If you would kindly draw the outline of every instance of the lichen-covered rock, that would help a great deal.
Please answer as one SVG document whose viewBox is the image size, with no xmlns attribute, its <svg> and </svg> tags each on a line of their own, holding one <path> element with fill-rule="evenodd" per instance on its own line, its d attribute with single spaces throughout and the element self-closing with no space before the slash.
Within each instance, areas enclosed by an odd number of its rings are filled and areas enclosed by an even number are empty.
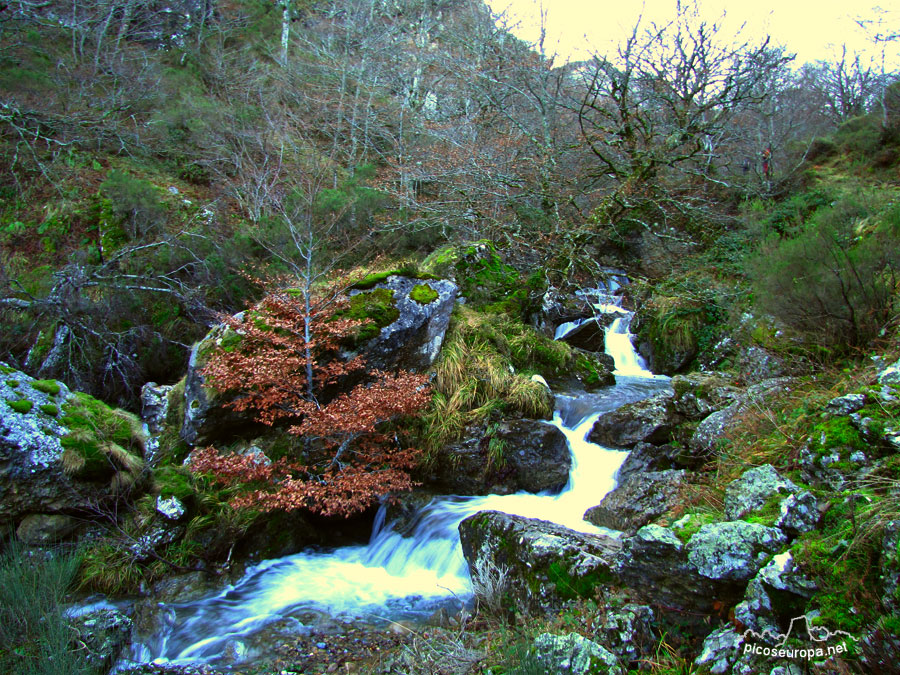
<svg viewBox="0 0 900 675">
<path fill-rule="evenodd" d="M 444 279 L 423 281 L 393 274 L 372 288 L 359 292 L 363 293 L 382 288 L 393 292 L 394 305 L 399 314 L 397 319 L 380 330 L 379 334 L 367 342 L 362 349 L 362 353 L 369 367 L 387 370 L 398 368 L 409 370 L 420 370 L 431 366 L 439 354 L 457 296 L 458 288 L 454 282 Z M 415 288 L 426 284 L 437 296 L 429 295 L 430 301 L 422 302 L 413 298 Z"/>
<path fill-rule="evenodd" d="M 761 403 L 767 398 L 782 391 L 789 390 L 792 378 L 786 377 L 778 377 L 761 381 L 747 389 L 745 395 L 739 397 L 730 405 L 704 418 L 697 427 L 689 443 L 692 453 L 702 457 L 708 457 L 714 455 L 726 431 L 730 429 L 739 418 L 749 404 L 754 403 Z"/>
<path fill-rule="evenodd" d="M 706 668 L 714 675 L 727 674 L 740 655 L 740 649 L 744 642 L 744 637 L 736 632 L 733 627 L 727 626 L 713 631 L 705 639 L 699 655 L 694 660 L 695 665 Z"/>
<path fill-rule="evenodd" d="M 779 516 L 774 525 L 790 536 L 795 537 L 801 534 L 812 531 L 818 523 L 820 516 L 818 509 L 818 503 L 814 495 L 808 491 L 804 491 L 797 494 L 790 494 L 779 504 Z"/>
<path fill-rule="evenodd" d="M 662 392 L 649 398 L 636 402 L 627 404 L 600 416 L 594 425 L 588 437 L 590 442 L 609 447 L 630 448 L 641 442 L 660 444 L 670 441 L 673 428 L 680 420 L 672 405 L 673 394 L 669 392 Z"/>
<path fill-rule="evenodd" d="M 467 518 L 459 526 L 463 553 L 471 571 L 487 566 L 497 568 L 506 567 L 513 582 L 509 588 L 509 599 L 514 609 L 524 612 L 544 612 L 559 606 L 566 600 L 581 596 L 589 596 L 597 585 L 610 580 L 610 565 L 621 544 L 613 537 L 579 533 L 549 522 L 485 510 Z"/>
<path fill-rule="evenodd" d="M 866 395 L 861 393 L 849 394 L 831 399 L 825 406 L 825 412 L 834 416 L 845 416 L 856 412 L 863 408 L 866 404 Z"/>
<path fill-rule="evenodd" d="M 607 606 L 600 610 L 595 625 L 594 636 L 602 645 L 619 658 L 623 666 L 630 668 L 638 668 L 641 659 L 657 648 L 658 640 L 654 631 L 654 613 L 650 606 L 628 603 L 619 608 Z"/>
<path fill-rule="evenodd" d="M 16 531 L 17 538 L 24 543 L 33 546 L 44 546 L 58 543 L 73 534 L 82 525 L 79 520 L 71 516 L 60 514 L 30 514 L 22 519 Z"/>
<path fill-rule="evenodd" d="M 169 395 L 174 385 L 159 385 L 154 382 L 148 382 L 141 389 L 141 417 L 146 424 L 151 434 L 159 434 L 163 429 L 168 412 L 169 404 Z"/>
<path fill-rule="evenodd" d="M 769 556 L 787 544 L 787 537 L 778 529 L 766 527 L 760 524 L 741 521 L 732 521 L 703 525 L 698 532 L 693 535 L 686 546 L 688 560 L 692 564 L 699 574 L 712 580 L 741 582 L 750 580 L 765 563 Z"/>
<path fill-rule="evenodd" d="M 900 359 L 898 361 L 880 371 L 877 376 L 877 381 L 881 384 L 900 384 Z"/>
<path fill-rule="evenodd" d="M 743 587 L 728 580 L 717 580 L 700 575 L 687 558 L 685 547 L 672 530 L 652 524 L 643 527 L 632 536 L 625 539 L 620 553 L 616 556 L 613 567 L 618 583 L 630 589 L 643 601 L 676 612 L 678 621 L 696 619 L 701 621 L 703 614 L 713 614 L 717 603 L 736 602 L 743 592 Z"/>
<path fill-rule="evenodd" d="M 37 380 L 0 362 L 0 528 L 15 524 L 24 516 L 31 513 L 55 514 L 62 512 L 91 510 L 116 497 L 118 487 L 132 482 L 141 469 L 144 439 L 136 419 L 84 394 L 74 394 L 63 384 L 54 380 Z"/>
<path fill-rule="evenodd" d="M 186 513 L 186 508 L 178 498 L 174 496 L 166 498 L 159 494 L 156 503 L 156 511 L 166 519 L 172 521 L 178 521 Z"/>
<path fill-rule="evenodd" d="M 759 640 L 768 637 L 773 641 L 786 631 L 791 618 L 802 615 L 807 601 L 816 589 L 815 584 L 800 573 L 790 552 L 785 552 L 776 556 L 754 576 L 748 585 L 743 600 L 734 608 L 735 618 L 747 628 L 755 632 Z"/>
<path fill-rule="evenodd" d="M 900 521 L 895 520 L 888 523 L 885 527 L 882 542 L 882 551 L 880 567 L 880 577 L 882 588 L 881 602 L 887 611 L 897 613 L 900 609 Z"/>
<path fill-rule="evenodd" d="M 463 440 L 440 450 L 425 479 L 446 493 L 471 495 L 475 494 L 508 493 L 524 490 L 534 492 L 559 490 L 567 483 L 571 466 L 571 456 L 565 436 L 556 426 L 537 420 L 522 419 L 505 421 L 494 427 L 488 433 L 484 426 L 469 427 Z"/>
<path fill-rule="evenodd" d="M 635 532 L 679 503 L 679 491 L 684 481 L 685 471 L 681 470 L 663 471 L 632 474 L 612 491 L 606 495 L 600 504 L 587 510 L 584 515 L 585 520 L 599 526 L 631 533 Z"/>
<path fill-rule="evenodd" d="M 133 624 L 132 619 L 116 609 L 102 608 L 68 619 L 69 625 L 78 638 L 73 641 L 88 663 L 97 672 L 107 672 L 118 658 L 129 638 Z"/>
<path fill-rule="evenodd" d="M 741 396 L 741 390 L 731 384 L 722 376 L 706 373 L 693 373 L 684 375 L 675 375 L 670 382 L 674 391 L 673 404 L 675 411 L 688 420 L 700 420 L 719 410 L 728 406 Z"/>
<path fill-rule="evenodd" d="M 765 464 L 748 470 L 739 478 L 727 484 L 725 498 L 725 515 L 730 520 L 736 520 L 741 518 L 762 506 L 772 497 L 779 494 L 792 494 L 799 491 L 796 485 L 789 480 L 782 478 L 770 464 Z"/>
<path fill-rule="evenodd" d="M 787 375 L 788 369 L 783 359 L 770 351 L 756 345 L 752 345 L 740 350 L 737 360 L 737 368 L 742 380 L 751 384 L 759 383 L 770 379 Z"/>
<path fill-rule="evenodd" d="M 565 636 L 543 633 L 534 639 L 533 650 L 535 658 L 547 672 L 572 675 L 602 672 L 611 675 L 623 675 L 623 671 L 615 656 L 598 644 L 576 633 L 571 633 Z"/>
<path fill-rule="evenodd" d="M 684 453 L 683 448 L 670 444 L 656 445 L 642 442 L 635 445 L 631 450 L 617 472 L 616 477 L 618 481 L 625 482 L 630 476 L 644 472 L 656 472 L 695 465 L 693 459 Z"/>
</svg>

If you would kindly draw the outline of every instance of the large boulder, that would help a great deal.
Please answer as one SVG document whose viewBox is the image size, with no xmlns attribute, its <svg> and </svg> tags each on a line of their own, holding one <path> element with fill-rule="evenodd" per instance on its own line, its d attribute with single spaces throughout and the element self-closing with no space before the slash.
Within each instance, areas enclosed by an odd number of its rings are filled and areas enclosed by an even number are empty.
<svg viewBox="0 0 900 675">
<path fill-rule="evenodd" d="M 588 436 L 590 442 L 609 447 L 630 448 L 641 442 L 656 444 L 662 444 L 671 439 L 672 432 L 680 419 L 672 406 L 672 392 L 662 392 L 649 398 L 622 406 L 599 417 Z"/>
<path fill-rule="evenodd" d="M 525 518 L 492 511 L 484 511 L 467 518 L 458 526 L 463 552 L 471 573 L 476 576 L 486 569 L 506 569 L 511 582 L 507 589 L 508 609 L 524 612 L 545 612 L 560 606 L 567 600 L 581 596 L 590 596 L 597 585 L 611 581 L 610 566 L 621 542 L 612 537 L 580 533 L 546 521 Z"/>
<path fill-rule="evenodd" d="M 399 368 L 409 370 L 421 370 L 431 366 L 439 354 L 458 292 L 457 284 L 447 279 L 421 280 L 392 274 L 369 289 L 350 291 L 351 296 L 361 293 L 371 293 L 383 288 L 391 292 L 394 306 L 398 313 L 396 320 L 380 329 L 378 334 L 364 345 L 362 353 L 370 367 L 388 370 Z"/>
<path fill-rule="evenodd" d="M 612 314 L 602 314 L 583 321 L 569 330 L 559 339 L 577 348 L 593 352 L 605 352 L 605 342 L 606 330 L 616 317 Z"/>
<path fill-rule="evenodd" d="M 777 495 L 796 494 L 799 490 L 793 482 L 780 476 L 771 464 L 767 464 L 747 470 L 740 478 L 734 480 L 726 486 L 725 497 L 725 515 L 730 520 L 736 520 L 765 505 L 769 500 Z"/>
<path fill-rule="evenodd" d="M 546 672 L 576 675 L 601 672 L 611 675 L 623 675 L 623 671 L 616 656 L 597 643 L 574 632 L 563 636 L 549 633 L 544 633 L 535 638 L 533 645 L 534 658 Z"/>
<path fill-rule="evenodd" d="M 780 530 L 755 523 L 740 521 L 729 521 L 703 525 L 697 533 L 693 535 L 686 546 L 688 561 L 701 576 L 718 581 L 747 582 L 758 572 L 770 556 L 787 544 L 787 538 Z"/>
<path fill-rule="evenodd" d="M 536 492 L 561 489 L 568 480 L 571 464 L 571 456 L 565 435 L 555 426 L 539 420 L 520 419 L 505 421 L 488 429 L 484 426 L 470 427 L 462 441 L 442 448 L 424 479 L 443 492 L 469 495 L 523 491 Z"/>
<path fill-rule="evenodd" d="M 116 411 L 86 394 L 74 394 L 63 384 L 54 380 L 37 380 L 0 362 L 0 507 L 0 528 L 17 524 L 27 514 L 53 515 L 63 513 L 91 511 L 115 498 L 121 488 L 133 483 L 143 467 L 144 438 L 138 419 L 121 411 Z M 22 532 L 40 539 L 49 530 L 30 521 Z"/>
<path fill-rule="evenodd" d="M 668 470 L 658 472 L 636 473 L 632 474 L 604 497 L 600 504 L 587 510 L 584 515 L 585 520 L 599 526 L 632 533 L 668 511 L 679 503 L 679 492 L 684 480 L 685 470 Z"/>
</svg>

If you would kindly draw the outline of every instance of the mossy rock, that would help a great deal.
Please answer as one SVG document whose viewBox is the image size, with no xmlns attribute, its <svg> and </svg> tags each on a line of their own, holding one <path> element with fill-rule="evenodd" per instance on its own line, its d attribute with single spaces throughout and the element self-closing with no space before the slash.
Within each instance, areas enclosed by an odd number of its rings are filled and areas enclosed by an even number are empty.
<svg viewBox="0 0 900 675">
<path fill-rule="evenodd" d="M 358 293 L 350 298 L 349 307 L 334 315 L 338 318 L 345 318 L 354 319 L 365 322 L 359 329 L 353 341 L 358 344 L 368 341 L 378 335 L 381 329 L 395 322 L 399 317 L 399 311 L 396 306 L 393 291 L 385 288 L 375 288 L 375 289 Z"/>
<path fill-rule="evenodd" d="M 425 305 L 429 304 L 437 299 L 440 295 L 432 288 L 427 284 L 421 284 L 415 286 L 410 292 L 409 297 L 420 304 Z"/>
<path fill-rule="evenodd" d="M 52 396 L 57 396 L 61 389 L 60 383 L 55 380 L 33 380 L 30 384 L 32 388 L 36 390 Z"/>
<path fill-rule="evenodd" d="M 87 394 L 78 392 L 72 395 L 62 406 L 62 415 L 59 422 L 70 431 L 60 440 L 64 450 L 61 460 L 64 470 L 74 476 L 87 479 L 100 479 L 121 471 L 136 476 L 143 467 L 143 456 L 146 439 L 139 419 L 134 415 L 111 407 Z"/>
</svg>

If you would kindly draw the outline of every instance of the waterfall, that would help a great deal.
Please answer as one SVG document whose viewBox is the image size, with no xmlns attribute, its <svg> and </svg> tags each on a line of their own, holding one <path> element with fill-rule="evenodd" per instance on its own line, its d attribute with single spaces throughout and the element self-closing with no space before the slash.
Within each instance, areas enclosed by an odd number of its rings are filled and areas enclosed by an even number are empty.
<svg viewBox="0 0 900 675">
<path fill-rule="evenodd" d="M 247 660 L 266 650 L 259 636 L 269 630 L 283 630 L 286 636 L 307 630 L 323 615 L 337 620 L 373 622 L 414 618 L 424 619 L 440 607 L 459 605 L 471 597 L 471 587 L 458 536 L 458 525 L 463 519 L 479 511 L 492 510 L 552 521 L 578 531 L 595 532 L 601 530 L 582 519 L 585 511 L 599 502 L 615 485 L 615 474 L 628 452 L 604 448 L 585 440 L 598 416 L 628 402 L 642 399 L 668 385 L 668 378 L 653 377 L 633 348 L 628 330 L 631 314 L 616 307 L 621 316 L 606 331 L 606 348 L 616 361 L 617 384 L 595 394 L 556 397 L 557 405 L 553 423 L 566 435 L 572 454 L 572 467 L 567 485 L 558 493 L 440 497 L 423 507 L 404 536 L 393 530 L 380 511 L 369 545 L 344 547 L 331 551 L 306 551 L 279 559 L 265 561 L 248 569 L 242 578 L 215 595 L 162 608 L 163 626 L 151 637 L 133 647 L 131 662 L 177 663 L 214 662 L 225 652 Z M 608 299 L 598 298 L 598 305 L 608 304 Z"/>
</svg>

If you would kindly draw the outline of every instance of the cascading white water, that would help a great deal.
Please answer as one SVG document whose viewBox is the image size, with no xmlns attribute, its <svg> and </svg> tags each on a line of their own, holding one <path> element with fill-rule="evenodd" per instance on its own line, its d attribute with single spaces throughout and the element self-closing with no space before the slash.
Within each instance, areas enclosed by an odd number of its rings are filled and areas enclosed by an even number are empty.
<svg viewBox="0 0 900 675">
<path fill-rule="evenodd" d="M 567 486 L 557 494 L 521 494 L 437 498 L 419 512 L 409 532 L 402 536 L 388 525 L 376 529 L 368 546 L 350 546 L 327 552 L 308 551 L 259 564 L 249 569 L 239 581 L 215 595 L 191 602 L 165 607 L 165 626 L 133 649 L 132 661 L 175 662 L 215 661 L 224 651 L 253 658 L 253 636 L 272 624 L 289 622 L 289 629 L 302 632 L 308 616 L 324 613 L 332 617 L 395 618 L 425 617 L 440 605 L 472 596 L 468 573 L 459 543 L 458 526 L 463 519 L 479 511 L 493 510 L 551 521 L 579 531 L 599 531 L 583 519 L 584 511 L 597 504 L 615 485 L 615 473 L 628 453 L 589 444 L 585 439 L 598 416 L 625 403 L 643 398 L 666 386 L 668 378 L 654 377 L 635 353 L 627 330 L 631 314 L 617 308 L 626 315 L 615 320 L 606 333 L 607 349 L 616 362 L 617 385 L 596 394 L 557 397 L 557 409 L 553 423 L 567 436 L 572 455 L 572 468 Z"/>
</svg>

